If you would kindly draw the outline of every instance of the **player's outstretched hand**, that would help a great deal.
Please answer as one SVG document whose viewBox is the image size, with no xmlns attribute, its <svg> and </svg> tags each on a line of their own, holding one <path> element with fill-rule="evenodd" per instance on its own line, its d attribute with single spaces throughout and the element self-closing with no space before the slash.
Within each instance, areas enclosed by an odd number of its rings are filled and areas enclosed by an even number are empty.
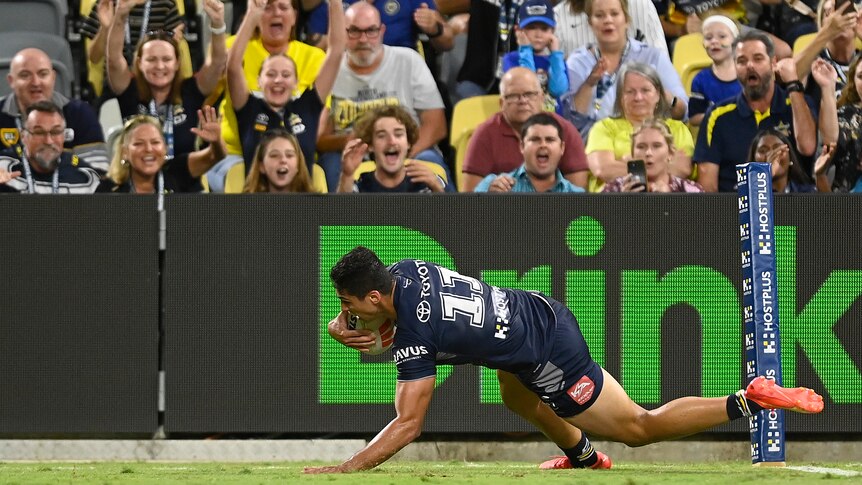
<svg viewBox="0 0 862 485">
<path fill-rule="evenodd" d="M 308 467 L 304 468 L 303 473 L 308 474 L 316 474 L 339 473 L 345 473 L 339 466 L 324 466 L 322 467 Z"/>
<path fill-rule="evenodd" d="M 348 328 L 347 320 L 348 316 L 347 312 L 342 311 L 336 318 L 329 322 L 327 329 L 331 337 L 343 345 L 361 352 L 367 352 L 375 344 L 376 340 L 371 330 L 364 329 L 358 330 Z"/>
</svg>

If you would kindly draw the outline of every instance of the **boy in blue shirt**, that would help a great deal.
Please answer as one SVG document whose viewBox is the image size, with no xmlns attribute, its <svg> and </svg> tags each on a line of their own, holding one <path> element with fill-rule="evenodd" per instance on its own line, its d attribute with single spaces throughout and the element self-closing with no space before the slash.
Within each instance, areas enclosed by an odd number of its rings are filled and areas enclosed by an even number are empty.
<svg viewBox="0 0 862 485">
<path fill-rule="evenodd" d="M 537 73 L 545 95 L 545 110 L 560 113 L 562 104 L 559 98 L 568 91 L 569 85 L 564 55 L 560 48 L 559 40 L 555 34 L 556 24 L 552 4 L 547 0 L 528 0 L 521 5 L 518 16 L 518 26 L 516 33 L 519 50 L 507 53 L 503 59 L 503 73 L 516 66 L 525 67 Z"/>
</svg>

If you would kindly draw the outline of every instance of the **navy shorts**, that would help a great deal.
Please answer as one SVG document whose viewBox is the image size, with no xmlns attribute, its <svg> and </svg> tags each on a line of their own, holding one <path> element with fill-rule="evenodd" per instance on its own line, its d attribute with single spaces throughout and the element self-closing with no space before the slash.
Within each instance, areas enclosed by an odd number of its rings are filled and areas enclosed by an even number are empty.
<svg viewBox="0 0 862 485">
<path fill-rule="evenodd" d="M 554 341 L 547 363 L 534 372 L 523 372 L 518 374 L 519 380 L 529 389 L 539 396 L 541 400 L 550 406 L 558 416 L 566 418 L 577 415 L 589 408 L 597 399 L 603 387 L 603 375 L 601 367 L 592 359 L 589 350 L 574 316 L 565 305 L 547 297 L 541 297 L 549 304 L 549 313 L 556 321 Z"/>
</svg>

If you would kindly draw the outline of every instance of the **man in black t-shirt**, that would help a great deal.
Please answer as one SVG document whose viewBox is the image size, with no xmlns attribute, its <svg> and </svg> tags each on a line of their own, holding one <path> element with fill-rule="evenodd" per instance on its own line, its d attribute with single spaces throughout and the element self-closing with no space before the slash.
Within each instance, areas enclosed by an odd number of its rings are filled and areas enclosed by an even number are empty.
<svg viewBox="0 0 862 485">
<path fill-rule="evenodd" d="M 445 177 L 445 172 L 441 176 L 433 170 L 432 164 L 417 160 L 407 160 L 407 155 L 418 138 L 418 127 L 406 110 L 399 106 L 382 106 L 366 113 L 356 123 L 355 133 L 359 138 L 348 141 L 342 154 L 341 173 L 337 192 L 386 193 L 432 193 L 453 192 L 454 188 Z M 375 169 L 356 176 L 356 172 L 368 151 L 374 156 Z"/>
</svg>

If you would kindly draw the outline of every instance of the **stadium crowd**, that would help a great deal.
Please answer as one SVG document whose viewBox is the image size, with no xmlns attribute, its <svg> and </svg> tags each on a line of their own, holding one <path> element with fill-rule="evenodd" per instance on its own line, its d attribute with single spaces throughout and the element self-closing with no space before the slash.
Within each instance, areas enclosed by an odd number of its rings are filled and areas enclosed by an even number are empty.
<svg viewBox="0 0 862 485">
<path fill-rule="evenodd" d="M 555 4 L 550 0 L 253 0 L 232 2 L 229 10 L 221 0 L 69 0 L 67 29 L 51 34 L 77 53 L 69 67 L 37 38 L 7 55 L 8 88 L 0 103 L 0 192 L 38 193 L 305 192 L 729 192 L 736 191 L 735 165 L 751 161 L 771 163 L 774 192 L 862 192 L 862 71 L 858 70 L 862 43 L 862 3 L 846 0 L 562 0 Z M 117 99 L 124 126 L 100 126 L 98 112 L 110 99 Z"/>
</svg>

